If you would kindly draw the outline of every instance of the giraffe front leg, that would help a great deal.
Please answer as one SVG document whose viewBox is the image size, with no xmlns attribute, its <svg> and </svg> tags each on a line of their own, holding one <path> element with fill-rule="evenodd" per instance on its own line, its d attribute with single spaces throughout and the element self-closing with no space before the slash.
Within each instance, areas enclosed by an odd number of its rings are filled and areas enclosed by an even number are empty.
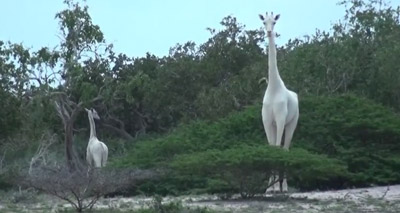
<svg viewBox="0 0 400 213">
<path fill-rule="evenodd" d="M 263 125 L 268 142 L 269 145 L 275 145 L 276 139 L 276 126 L 274 123 L 273 118 L 271 114 L 266 107 L 263 107 L 262 110 L 262 117 Z"/>
<path fill-rule="evenodd" d="M 293 120 L 290 123 L 286 124 L 285 128 L 285 132 L 284 145 L 283 144 L 284 149 L 288 151 L 290 147 L 294 132 L 297 126 L 298 118 L 299 117 L 298 112 L 297 114 Z"/>
<path fill-rule="evenodd" d="M 279 174 L 276 174 L 274 178 L 275 179 L 274 188 L 273 186 L 274 192 L 275 193 L 280 193 L 281 191 L 280 183 Z"/>
<path fill-rule="evenodd" d="M 268 186 L 265 193 L 269 193 L 267 194 L 274 192 L 274 176 L 270 176 L 269 179 Z"/>
<path fill-rule="evenodd" d="M 286 121 L 288 113 L 288 111 L 286 103 L 282 102 L 283 103 L 276 104 L 274 107 L 274 115 L 276 127 L 276 140 L 274 145 L 280 147 L 282 146 L 282 137 L 285 130 Z"/>
<path fill-rule="evenodd" d="M 285 174 L 282 181 L 282 191 L 283 193 L 287 193 L 288 191 L 288 186 L 286 176 Z"/>
<path fill-rule="evenodd" d="M 274 173 L 276 172 L 273 172 L 270 177 L 269 180 L 268 186 L 265 193 L 272 194 L 270 193 L 275 193 L 279 191 L 279 181 L 278 176 Z"/>
</svg>

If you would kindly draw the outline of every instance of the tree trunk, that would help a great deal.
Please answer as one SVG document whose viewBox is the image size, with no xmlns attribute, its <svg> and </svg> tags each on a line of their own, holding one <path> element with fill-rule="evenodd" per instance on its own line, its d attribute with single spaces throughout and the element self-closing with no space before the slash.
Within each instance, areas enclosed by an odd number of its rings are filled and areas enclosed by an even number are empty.
<svg viewBox="0 0 400 213">
<path fill-rule="evenodd" d="M 75 169 L 75 167 L 73 159 L 73 126 L 70 120 L 69 120 L 65 126 L 65 144 L 66 158 L 68 167 L 71 171 Z"/>
</svg>

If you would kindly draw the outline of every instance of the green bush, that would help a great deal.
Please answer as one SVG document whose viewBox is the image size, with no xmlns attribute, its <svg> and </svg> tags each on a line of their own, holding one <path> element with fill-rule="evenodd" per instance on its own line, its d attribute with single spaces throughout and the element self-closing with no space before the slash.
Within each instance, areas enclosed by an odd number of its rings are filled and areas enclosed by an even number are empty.
<svg viewBox="0 0 400 213">
<path fill-rule="evenodd" d="M 173 169 L 167 178 L 153 185 L 153 189 L 176 193 L 192 189 L 219 192 L 240 192 L 240 187 L 234 183 L 228 182 L 229 178 L 222 178 L 213 172 L 205 172 L 204 168 L 224 167 L 228 170 L 216 169 L 226 174 L 252 174 L 244 178 L 255 178 L 266 173 L 265 168 L 278 168 L 283 167 L 290 171 L 289 185 L 301 189 L 318 189 L 339 188 L 355 186 L 366 186 L 372 184 L 391 184 L 400 182 L 400 175 L 397 171 L 400 167 L 400 159 L 398 155 L 400 148 L 397 144 L 400 138 L 400 117 L 389 109 L 372 101 L 351 95 L 326 97 L 311 96 L 300 98 L 300 120 L 293 141 L 291 150 L 287 152 L 267 146 L 267 141 L 261 120 L 261 106 L 257 104 L 215 122 L 195 121 L 187 125 L 180 126 L 167 135 L 140 141 L 130 150 L 126 156 L 111 163 L 116 167 L 139 167 L 146 168 L 157 167 Z M 177 169 L 178 164 L 189 171 L 197 171 L 193 174 L 183 173 L 184 169 Z"/>
<path fill-rule="evenodd" d="M 156 166 L 163 167 L 167 166 L 169 161 L 173 159 L 176 155 L 183 154 L 187 154 L 204 151 L 210 149 L 214 149 L 223 150 L 233 146 L 245 144 L 250 145 L 260 145 L 266 143 L 266 139 L 261 120 L 258 120 L 260 108 L 257 106 L 252 106 L 246 110 L 238 113 L 234 113 L 227 117 L 216 122 L 202 121 L 195 121 L 187 125 L 181 125 L 169 134 L 155 138 L 146 139 L 137 143 L 128 153 L 126 157 L 118 159 L 117 161 L 113 162 L 116 167 L 130 167 L 132 166 L 146 168 Z"/>
<path fill-rule="evenodd" d="M 342 177 L 346 175 L 346 167 L 342 162 L 319 155 L 311 154 L 305 150 L 301 149 L 294 149 L 289 152 L 279 148 L 266 145 L 250 146 L 244 145 L 223 150 L 213 150 L 178 156 L 172 163 L 172 168 L 180 171 L 185 174 L 199 175 L 205 177 L 210 177 L 220 181 L 220 188 L 229 190 L 237 189 L 243 197 L 251 197 L 258 193 L 262 193 L 267 187 L 269 177 L 272 171 L 278 171 L 286 173 L 294 186 L 309 185 L 316 181 L 325 181 Z M 211 190 L 215 190 L 219 184 L 214 179 L 211 183 Z"/>
<path fill-rule="evenodd" d="M 399 160 L 400 146 L 397 145 L 400 140 L 400 117 L 391 110 L 381 105 L 369 100 L 350 95 L 343 96 L 323 97 L 309 97 L 305 98 L 300 101 L 300 108 L 301 114 L 298 127 L 295 134 L 295 139 L 294 146 L 303 148 L 316 153 L 326 154 L 330 157 L 336 158 L 346 162 L 351 176 L 347 181 L 347 185 L 356 186 L 365 186 L 371 184 L 391 184 L 400 182 L 400 174 L 396 172 L 400 165 Z"/>
</svg>

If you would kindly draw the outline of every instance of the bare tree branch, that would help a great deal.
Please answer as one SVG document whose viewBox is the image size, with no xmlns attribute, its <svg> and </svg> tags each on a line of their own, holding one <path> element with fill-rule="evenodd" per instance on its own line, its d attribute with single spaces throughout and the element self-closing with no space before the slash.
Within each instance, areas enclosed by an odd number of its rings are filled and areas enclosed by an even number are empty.
<svg viewBox="0 0 400 213">
<path fill-rule="evenodd" d="M 380 199 L 384 199 L 388 192 L 389 192 L 390 188 L 388 185 L 387 188 L 383 195 L 382 195 Z"/>
<path fill-rule="evenodd" d="M 42 135 L 41 140 L 42 141 L 38 147 L 38 148 L 35 154 L 31 159 L 28 173 L 31 174 L 32 170 L 33 169 L 35 164 L 41 159 L 43 165 L 47 165 L 46 158 L 47 153 L 48 155 L 48 150 L 50 146 L 56 142 L 55 137 L 57 135 L 53 134 L 52 136 L 50 136 L 46 133 Z"/>
</svg>

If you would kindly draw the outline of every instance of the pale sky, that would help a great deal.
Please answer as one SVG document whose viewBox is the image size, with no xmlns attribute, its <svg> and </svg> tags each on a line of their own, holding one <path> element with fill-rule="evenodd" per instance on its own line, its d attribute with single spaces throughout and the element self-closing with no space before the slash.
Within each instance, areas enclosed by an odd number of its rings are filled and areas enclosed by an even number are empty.
<svg viewBox="0 0 400 213">
<path fill-rule="evenodd" d="M 237 18 L 238 22 L 245 25 L 247 30 L 257 29 L 263 26 L 257 15 L 269 11 L 282 15 L 274 30 L 282 36 L 277 41 L 278 46 L 285 44 L 289 39 L 313 34 L 316 29 L 329 30 L 333 24 L 345 15 L 345 7 L 336 5 L 339 0 L 214 0 L 88 0 L 89 12 L 94 23 L 98 25 L 104 34 L 107 42 L 114 44 L 114 50 L 118 53 L 124 53 L 131 57 L 142 57 L 148 52 L 157 56 L 163 56 L 168 55 L 169 49 L 177 43 L 184 43 L 188 41 L 193 41 L 199 45 L 211 37 L 206 27 L 221 29 L 220 21 L 224 17 L 231 15 Z M 36 50 L 44 46 L 53 47 L 59 44 L 58 20 L 54 18 L 56 13 L 66 8 L 62 0 L 0 0 L 1 4 L 0 11 L 0 40 L 16 43 L 22 43 L 26 46 Z M 393 5 L 399 5 L 400 0 L 391 0 Z"/>
</svg>

